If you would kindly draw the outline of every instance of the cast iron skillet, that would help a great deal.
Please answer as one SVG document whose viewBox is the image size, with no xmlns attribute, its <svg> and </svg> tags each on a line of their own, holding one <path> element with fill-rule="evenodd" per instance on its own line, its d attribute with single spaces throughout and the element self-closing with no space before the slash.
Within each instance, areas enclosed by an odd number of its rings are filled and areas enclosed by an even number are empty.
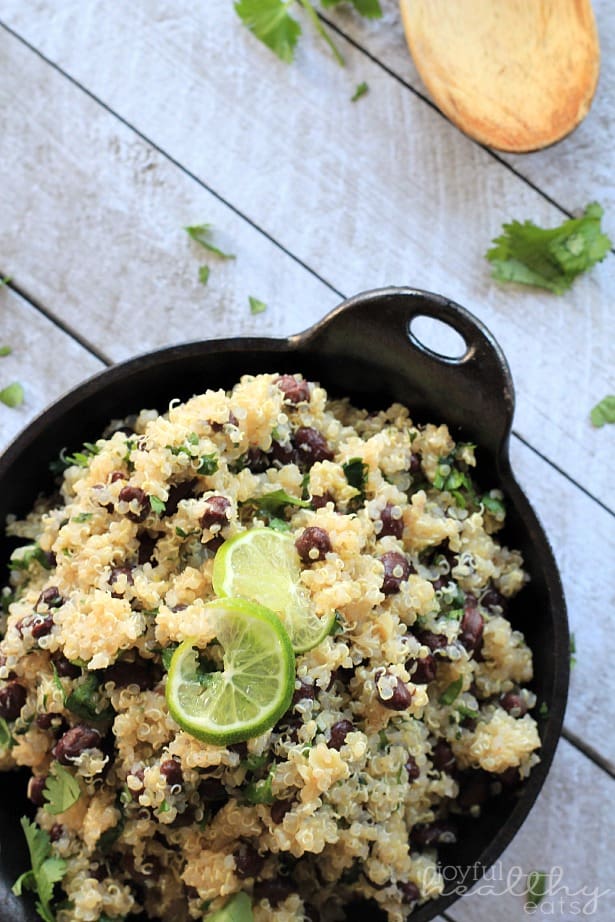
<svg viewBox="0 0 615 922">
<path fill-rule="evenodd" d="M 569 645 L 565 601 L 552 551 L 538 520 L 510 470 L 508 447 L 514 404 L 512 380 L 503 353 L 486 328 L 466 310 L 437 295 L 406 288 L 388 288 L 361 294 L 347 301 L 310 329 L 287 339 L 240 338 L 185 344 L 144 355 L 96 375 L 43 412 L 0 458 L 0 522 L 10 512 L 27 513 L 38 493 L 52 488 L 48 464 L 64 446 L 72 450 L 99 436 L 111 418 L 121 418 L 144 407 L 165 410 L 172 398 L 185 399 L 208 388 L 230 387 L 241 374 L 268 371 L 297 372 L 321 382 L 334 396 L 349 395 L 356 404 L 381 409 L 394 399 L 410 406 L 414 421 L 447 421 L 453 434 L 478 444 L 479 474 L 483 487 L 501 486 L 507 498 L 508 516 L 503 541 L 522 550 L 532 580 L 512 605 L 510 615 L 513 625 L 523 631 L 534 655 L 535 675 L 532 688 L 549 709 L 546 717 L 537 716 L 542 744 L 541 759 L 518 795 L 493 799 L 480 818 L 462 823 L 458 844 L 440 850 L 448 881 L 445 895 L 414 912 L 412 922 L 428 922 L 455 900 L 464 881 L 472 883 L 497 859 L 522 824 L 539 793 L 553 757 L 563 721 L 569 677 Z M 17 818 L 30 809 L 24 797 L 25 775 L 17 773 L 0 776 L 0 922 L 35 922 L 32 903 L 12 897 L 9 888 L 19 873 L 29 866 Z M 443 358 L 425 348 L 409 331 L 409 322 L 421 315 L 449 323 L 464 339 L 467 349 L 460 359 Z M 374 907 L 364 905 L 347 914 L 355 921 L 377 918 Z M 0 560 L 6 560 L 12 546 L 5 538 L 0 550 Z"/>
</svg>

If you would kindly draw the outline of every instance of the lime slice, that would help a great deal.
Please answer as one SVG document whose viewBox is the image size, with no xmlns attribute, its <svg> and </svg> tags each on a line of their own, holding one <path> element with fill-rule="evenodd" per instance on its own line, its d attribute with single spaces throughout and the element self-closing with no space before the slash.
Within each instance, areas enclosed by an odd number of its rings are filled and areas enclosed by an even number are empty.
<svg viewBox="0 0 615 922">
<path fill-rule="evenodd" d="M 232 896 L 225 906 L 213 913 L 208 914 L 205 918 L 203 922 L 253 922 L 253 915 L 251 903 L 248 895 L 243 891 Z"/>
<path fill-rule="evenodd" d="M 294 689 L 295 661 L 289 638 L 280 621 L 273 612 L 245 599 L 230 598 L 214 600 L 205 607 L 215 618 L 216 638 L 223 651 L 223 670 L 206 672 L 199 662 L 198 649 L 193 639 L 188 639 L 177 648 L 171 659 L 166 688 L 166 698 L 170 713 L 182 729 L 201 740 L 218 745 L 226 745 L 254 737 L 270 728 L 289 707 Z"/>
<path fill-rule="evenodd" d="M 301 566 L 293 538 L 285 533 L 266 528 L 257 527 L 238 534 L 220 547 L 214 560 L 213 573 L 213 587 L 218 596 L 239 596 L 255 600 L 275 612 L 280 618 L 290 638 L 294 651 L 300 653 L 310 650 L 323 640 L 332 630 L 335 620 L 335 613 L 320 619 L 312 610 L 308 594 L 300 584 Z"/>
</svg>

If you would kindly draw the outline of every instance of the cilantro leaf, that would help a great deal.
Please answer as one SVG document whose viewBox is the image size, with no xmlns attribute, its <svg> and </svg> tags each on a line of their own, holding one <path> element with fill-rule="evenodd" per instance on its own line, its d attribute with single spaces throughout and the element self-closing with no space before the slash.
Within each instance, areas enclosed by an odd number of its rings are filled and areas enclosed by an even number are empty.
<svg viewBox="0 0 615 922">
<path fill-rule="evenodd" d="M 219 465 L 216 453 L 213 453 L 201 456 L 199 466 L 197 469 L 197 473 L 204 476 L 210 476 L 217 472 Z"/>
<path fill-rule="evenodd" d="M 369 92 L 369 85 L 364 81 L 358 84 L 352 97 L 351 98 L 351 102 L 355 102 L 365 95 Z"/>
<path fill-rule="evenodd" d="M 355 457 L 350 459 L 345 463 L 342 466 L 347 481 L 350 486 L 358 490 L 362 496 L 364 496 L 369 466 L 359 457 Z"/>
<path fill-rule="evenodd" d="M 41 565 L 44 569 L 48 570 L 52 569 L 52 558 L 36 543 L 17 548 L 12 552 L 9 563 L 9 569 L 14 570 L 27 570 L 32 562 L 35 561 Z"/>
<path fill-rule="evenodd" d="M 262 42 L 266 45 L 282 60 L 289 63 L 293 60 L 295 47 L 302 30 L 300 25 L 287 11 L 292 4 L 292 0 L 237 0 L 235 4 L 235 10 L 247 28 Z"/>
<path fill-rule="evenodd" d="M 162 663 L 164 669 L 168 672 L 171 662 L 172 657 L 174 653 L 177 648 L 178 644 L 172 644 L 162 649 L 161 654 Z"/>
<path fill-rule="evenodd" d="M 545 897 L 547 890 L 547 872 L 534 870 L 529 873 L 527 878 L 526 909 L 535 909 Z"/>
<path fill-rule="evenodd" d="M 298 0 L 311 20 L 313 26 L 317 32 L 329 46 L 335 57 L 337 62 L 341 66 L 345 66 L 345 61 L 341 53 L 325 28 L 321 20 L 315 10 L 310 0 Z"/>
<path fill-rule="evenodd" d="M 43 796 L 47 802 L 44 806 L 45 810 L 53 816 L 64 812 L 74 805 L 81 796 L 81 790 L 78 782 L 69 771 L 57 762 L 53 762 L 43 790 Z"/>
<path fill-rule="evenodd" d="M 367 18 L 374 19 L 382 17 L 382 9 L 379 0 L 348 0 L 359 14 Z M 321 0 L 323 8 L 332 8 L 338 6 L 346 0 Z"/>
<path fill-rule="evenodd" d="M 518 220 L 502 226 L 505 233 L 493 240 L 494 246 L 486 254 L 486 258 L 493 263 L 492 276 L 501 281 L 510 281 L 544 288 L 560 295 L 569 288 L 576 277 L 604 258 L 611 247 L 611 241 L 601 230 L 600 220 L 604 211 L 598 203 L 592 203 L 586 207 L 582 217 L 564 221 L 560 226 L 545 230 L 526 220 L 522 225 Z"/>
<path fill-rule="evenodd" d="M 12 347 L 8 345 L 3 345 L 5 346 L 0 347 L 0 357 L 4 357 L 10 355 L 12 352 Z"/>
<path fill-rule="evenodd" d="M 166 505 L 164 501 L 155 496 L 152 495 L 149 497 L 150 501 L 150 505 L 153 512 L 159 515 L 163 514 L 166 509 Z"/>
<path fill-rule="evenodd" d="M 267 307 L 266 303 L 252 296 L 249 296 L 250 311 L 252 315 L 260 314 L 266 311 Z"/>
<path fill-rule="evenodd" d="M 607 423 L 611 424 L 615 422 L 615 395 L 607 395 L 597 404 L 591 409 L 590 418 L 593 426 L 599 428 L 603 426 Z"/>
<path fill-rule="evenodd" d="M 210 267 L 206 265 L 203 265 L 199 267 L 198 275 L 198 279 L 201 284 L 206 285 L 208 281 L 210 273 Z"/>
<path fill-rule="evenodd" d="M 2 753 L 12 745 L 12 736 L 7 723 L 5 719 L 0 717 L 0 753 Z"/>
<path fill-rule="evenodd" d="M 62 858 L 51 857 L 51 845 L 49 835 L 23 816 L 20 822 L 26 838 L 30 854 L 32 869 L 21 875 L 13 886 L 12 890 L 15 895 L 21 895 L 24 888 L 32 890 L 38 893 L 39 900 L 36 905 L 37 910 L 41 918 L 47 922 L 55 922 L 55 917 L 50 906 L 53 895 L 54 884 L 61 881 L 66 871 L 66 863 Z"/>
<path fill-rule="evenodd" d="M 458 679 L 449 684 L 439 697 L 439 702 L 444 705 L 450 705 L 456 700 L 462 688 L 463 682 L 463 677 L 460 676 Z"/>
<path fill-rule="evenodd" d="M 85 720 L 96 722 L 108 720 L 114 716 L 114 710 L 109 706 L 99 711 L 97 706 L 101 703 L 98 692 L 99 686 L 99 680 L 95 673 L 91 672 L 86 674 L 84 681 L 73 690 L 66 700 L 65 705 L 68 710 Z"/>
<path fill-rule="evenodd" d="M 22 385 L 18 382 L 14 382 L 0 390 L 0 402 L 11 408 L 17 408 L 24 402 L 24 393 Z"/>
<path fill-rule="evenodd" d="M 272 789 L 272 782 L 275 768 L 269 774 L 266 779 L 249 782 L 244 789 L 244 798 L 246 802 L 253 804 L 272 804 L 274 800 Z"/>
<path fill-rule="evenodd" d="M 310 504 L 309 500 L 302 500 L 289 494 L 283 489 L 278 489 L 250 499 L 246 502 L 268 513 L 273 515 L 285 506 L 290 505 L 302 508 L 309 508 Z"/>
<path fill-rule="evenodd" d="M 223 251 L 212 243 L 210 239 L 213 233 L 212 225 L 208 224 L 188 226 L 184 228 L 192 240 L 196 242 L 213 254 L 225 259 L 236 259 L 235 255 Z"/>
</svg>

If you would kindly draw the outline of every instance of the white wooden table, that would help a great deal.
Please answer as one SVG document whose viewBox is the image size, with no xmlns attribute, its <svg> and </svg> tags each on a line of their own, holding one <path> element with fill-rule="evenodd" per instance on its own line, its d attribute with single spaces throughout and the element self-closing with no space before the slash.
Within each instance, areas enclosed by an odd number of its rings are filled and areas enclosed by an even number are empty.
<svg viewBox="0 0 615 922">
<path fill-rule="evenodd" d="M 103 366 L 159 346 L 197 338 L 294 333 L 317 320 L 345 296 L 380 285 L 407 284 L 440 292 L 466 305 L 492 329 L 509 358 L 518 393 L 512 461 L 553 542 L 562 574 L 578 650 L 564 732 L 549 779 L 527 823 L 502 858 L 496 890 L 505 894 L 468 894 L 445 915 L 455 922 L 503 922 L 524 917 L 522 886 L 506 887 L 507 874 L 562 867 L 558 889 L 535 915 L 572 921 L 584 913 L 606 921 L 615 911 L 613 863 L 615 646 L 613 600 L 615 427 L 592 429 L 587 412 L 614 387 L 613 254 L 563 296 L 494 283 L 483 254 L 505 220 L 530 218 L 548 227 L 596 198 L 606 207 L 605 227 L 615 239 L 613 86 L 615 74 L 615 12 L 609 0 L 595 0 L 603 54 L 601 83 L 591 113 L 576 133 L 548 151 L 524 156 L 495 155 L 462 136 L 430 103 L 407 53 L 395 0 L 385 0 L 384 20 L 365 23 L 343 9 L 328 15 L 348 64 L 342 70 L 306 25 L 295 64 L 285 66 L 241 27 L 229 0 L 133 0 L 3 0 L 0 34 L 0 272 L 14 281 L 0 292 L 0 344 L 11 343 L 13 355 L 0 359 L 0 383 L 21 380 L 27 396 L 18 410 L 0 406 L 0 442 L 4 445 L 49 402 Z M 213 223 L 217 242 L 237 255 L 236 261 L 211 261 L 211 277 L 206 288 L 196 278 L 205 253 L 187 239 L 184 224 Z M 247 306 L 250 294 L 268 303 L 266 312 L 253 316 Z M 367 81 L 370 93 L 354 104 L 349 100 L 359 82 Z"/>
</svg>

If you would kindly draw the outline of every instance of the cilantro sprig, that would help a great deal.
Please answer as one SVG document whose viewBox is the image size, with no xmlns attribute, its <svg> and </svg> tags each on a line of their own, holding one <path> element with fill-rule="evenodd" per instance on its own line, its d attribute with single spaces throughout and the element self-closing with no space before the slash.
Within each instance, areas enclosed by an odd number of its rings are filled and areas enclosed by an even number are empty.
<svg viewBox="0 0 615 922">
<path fill-rule="evenodd" d="M 328 45 L 338 63 L 343 66 L 345 62 L 343 57 L 320 18 L 314 4 L 308 0 L 235 0 L 235 10 L 245 26 L 283 61 L 290 63 L 294 59 L 295 51 L 302 30 L 301 23 L 290 14 L 291 7 L 299 5 L 304 11 L 315 31 Z M 378 18 L 383 15 L 379 0 L 348 0 L 353 8 L 361 15 L 367 18 Z M 322 7 L 328 9 L 336 7 L 346 0 L 321 0 Z"/>
<path fill-rule="evenodd" d="M 51 842 L 48 834 L 26 818 L 22 817 L 20 822 L 25 835 L 29 850 L 32 868 L 21 875 L 14 884 L 12 890 L 15 895 L 21 896 L 25 888 L 38 894 L 36 908 L 39 915 L 45 922 L 55 922 L 55 916 L 50 905 L 53 898 L 54 885 L 62 880 L 66 871 L 66 863 L 63 859 L 51 856 Z"/>
<path fill-rule="evenodd" d="M 590 413 L 590 417 L 593 427 L 600 428 L 606 424 L 611 424 L 615 423 L 615 395 L 607 395 L 593 407 Z"/>
<path fill-rule="evenodd" d="M 557 294 L 562 294 L 570 287 L 577 276 L 586 271 L 605 257 L 612 245 L 608 236 L 602 232 L 601 221 L 604 211 L 598 203 L 590 203 L 581 217 L 567 220 L 558 227 L 547 229 L 539 227 L 528 220 L 522 223 L 516 220 L 503 225 L 504 233 L 493 240 L 494 246 L 486 252 L 486 257 L 493 265 L 492 276 L 497 280 L 541 287 Z"/>
<path fill-rule="evenodd" d="M 72 774 L 58 762 L 54 762 L 47 777 L 43 792 L 43 796 L 46 801 L 44 808 L 48 813 L 55 815 L 65 812 L 77 802 L 81 795 L 81 790 L 78 782 Z"/>
<path fill-rule="evenodd" d="M 547 892 L 548 876 L 545 871 L 534 870 L 528 873 L 525 908 L 528 910 L 534 910 L 543 900 Z"/>
</svg>

